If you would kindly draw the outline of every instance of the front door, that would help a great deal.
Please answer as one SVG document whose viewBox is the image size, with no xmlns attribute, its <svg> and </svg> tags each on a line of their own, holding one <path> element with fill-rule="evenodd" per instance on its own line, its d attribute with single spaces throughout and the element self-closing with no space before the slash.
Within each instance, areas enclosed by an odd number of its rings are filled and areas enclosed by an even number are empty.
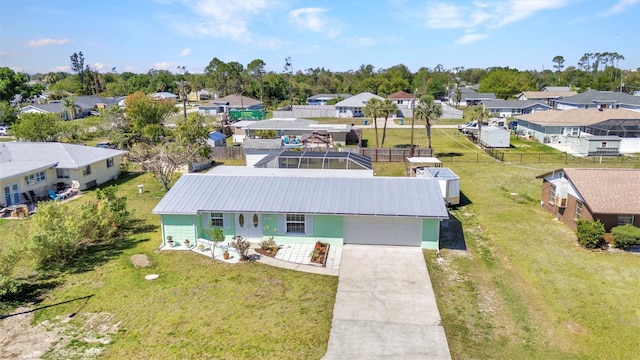
<svg viewBox="0 0 640 360">
<path fill-rule="evenodd" d="M 236 217 L 236 235 L 240 235 L 246 239 L 262 239 L 263 233 L 261 222 L 261 215 L 257 213 L 239 213 Z"/>
<path fill-rule="evenodd" d="M 18 185 L 16 182 L 15 184 L 9 185 L 4 187 L 4 196 L 6 204 L 6 206 L 8 206 L 21 203 L 20 202 L 20 195 Z"/>
</svg>

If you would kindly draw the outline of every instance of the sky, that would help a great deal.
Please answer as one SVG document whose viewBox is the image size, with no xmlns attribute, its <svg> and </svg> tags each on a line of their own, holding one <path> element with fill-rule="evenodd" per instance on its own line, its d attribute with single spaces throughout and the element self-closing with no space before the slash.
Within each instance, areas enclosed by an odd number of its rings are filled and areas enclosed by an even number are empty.
<svg viewBox="0 0 640 360">
<path fill-rule="evenodd" d="M 422 67 L 433 68 L 440 64 L 446 69 L 503 66 L 525 70 L 554 69 L 552 59 L 559 54 L 565 58 L 565 66 L 575 65 L 584 53 L 617 52 L 626 58 L 618 64 L 623 70 L 640 68 L 640 0 L 486 0 L 468 1 L 446 0 L 326 0 L 322 1 L 286 0 L 0 0 L 0 66 L 27 73 L 58 71 L 70 71 L 70 56 L 75 52 L 83 52 L 86 63 L 101 72 L 111 71 L 145 73 L 151 69 L 162 69 L 177 73 L 182 65 L 190 73 L 202 73 L 214 56 L 225 62 L 237 61 L 245 66 L 254 59 L 263 59 L 267 71 L 283 72 L 286 57 L 290 57 L 294 71 L 318 68 L 340 71 L 356 70 L 363 64 L 371 64 L 378 70 L 404 63 L 413 73 Z"/>
</svg>

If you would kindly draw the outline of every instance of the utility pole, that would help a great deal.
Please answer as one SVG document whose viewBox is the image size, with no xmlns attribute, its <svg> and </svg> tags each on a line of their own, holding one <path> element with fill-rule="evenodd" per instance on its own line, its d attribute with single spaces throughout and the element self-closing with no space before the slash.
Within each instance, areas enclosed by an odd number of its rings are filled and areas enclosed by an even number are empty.
<svg viewBox="0 0 640 360">
<path fill-rule="evenodd" d="M 292 107 L 293 103 L 292 98 L 292 84 L 293 72 L 292 68 L 291 57 L 290 56 L 285 58 L 285 63 L 284 70 L 289 73 L 289 81 L 290 105 L 290 109 L 293 110 Z"/>
<path fill-rule="evenodd" d="M 183 78 L 180 82 L 181 90 L 182 93 L 183 111 L 185 122 L 187 119 L 187 112 L 186 108 L 187 98 L 188 96 L 185 91 L 185 81 Z M 183 64 L 183 66 L 178 66 L 177 69 L 183 73 L 183 77 L 186 72 L 186 68 Z"/>
</svg>

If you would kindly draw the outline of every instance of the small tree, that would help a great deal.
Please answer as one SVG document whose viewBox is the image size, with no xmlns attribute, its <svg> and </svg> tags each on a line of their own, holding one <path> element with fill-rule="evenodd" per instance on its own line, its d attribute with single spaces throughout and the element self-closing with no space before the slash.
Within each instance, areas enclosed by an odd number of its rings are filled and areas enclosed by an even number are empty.
<svg viewBox="0 0 640 360">
<path fill-rule="evenodd" d="M 197 152 L 201 149 L 189 149 L 172 142 L 162 144 L 152 145 L 139 143 L 133 147 L 129 154 L 129 158 L 133 161 L 138 163 L 144 171 L 151 172 L 162 184 L 166 191 L 168 190 L 173 179 L 175 172 L 181 165 L 186 164 L 193 159 L 197 158 Z"/>
<path fill-rule="evenodd" d="M 215 258 L 215 252 L 216 244 L 224 241 L 225 240 L 225 236 L 222 229 L 218 227 L 216 227 L 210 231 L 213 243 L 212 249 L 211 250 L 212 258 Z"/>
<path fill-rule="evenodd" d="M 588 249 L 595 249 L 604 246 L 604 237 L 605 231 L 604 226 L 599 220 L 595 221 L 581 220 L 577 220 L 576 224 L 577 226 L 576 233 L 579 243 L 583 246 Z"/>
<path fill-rule="evenodd" d="M 44 142 L 53 142 L 58 141 L 61 121 L 58 116 L 54 114 L 34 113 L 25 113 L 20 115 L 18 121 L 13 125 L 12 132 L 18 139 L 29 141 Z"/>
</svg>

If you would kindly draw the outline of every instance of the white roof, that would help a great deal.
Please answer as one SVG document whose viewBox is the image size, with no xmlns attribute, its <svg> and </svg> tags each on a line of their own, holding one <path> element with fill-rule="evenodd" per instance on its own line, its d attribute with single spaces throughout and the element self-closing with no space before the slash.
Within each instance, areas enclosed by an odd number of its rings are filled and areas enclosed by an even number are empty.
<svg viewBox="0 0 640 360">
<path fill-rule="evenodd" d="M 433 163 L 437 164 L 442 163 L 441 161 L 434 157 L 407 157 L 407 161 L 411 163 Z"/>
<path fill-rule="evenodd" d="M 373 177 L 373 170 L 361 170 L 339 169 L 305 169 L 277 168 L 259 168 L 243 166 L 218 166 L 207 172 L 207 174 L 224 175 L 251 176 L 261 175 L 262 176 L 280 176 L 289 177 L 293 176 L 300 177 L 341 177 L 352 178 Z"/>
</svg>

